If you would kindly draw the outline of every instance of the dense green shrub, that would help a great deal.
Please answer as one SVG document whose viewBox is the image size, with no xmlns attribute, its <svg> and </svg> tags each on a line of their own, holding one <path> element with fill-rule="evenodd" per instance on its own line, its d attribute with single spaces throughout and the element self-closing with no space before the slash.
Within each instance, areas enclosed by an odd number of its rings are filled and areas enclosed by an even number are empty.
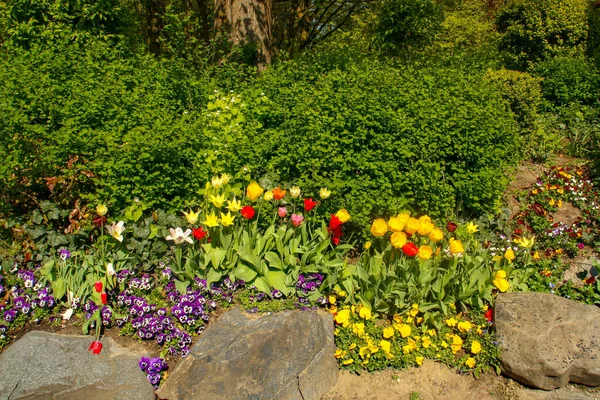
<svg viewBox="0 0 600 400">
<path fill-rule="evenodd" d="M 593 63 L 582 57 L 559 57 L 540 63 L 535 68 L 534 73 L 543 78 L 541 83 L 543 91 L 544 98 L 549 101 L 552 105 L 565 105 L 574 102 L 591 105 L 596 104 L 600 99 L 600 73 Z"/>
<path fill-rule="evenodd" d="M 460 206 L 469 211 L 481 211 L 496 207 L 507 182 L 504 174 L 508 166 L 519 161 L 520 141 L 513 116 L 499 92 L 477 75 L 456 67 L 417 65 L 405 68 L 398 68 L 371 61 L 349 65 L 344 69 L 322 70 L 309 60 L 282 64 L 263 75 L 258 83 L 267 88 L 272 104 L 266 123 L 265 137 L 273 143 L 272 158 L 266 162 L 268 170 L 279 172 L 281 179 L 297 183 L 309 193 L 316 193 L 319 187 L 326 186 L 338 195 L 339 205 L 345 205 L 354 216 L 354 221 L 364 228 L 371 216 L 387 211 L 400 211 L 406 202 L 437 216 L 452 212 Z"/>
<path fill-rule="evenodd" d="M 499 32 L 503 33 L 499 46 L 504 53 L 508 66 L 513 69 L 526 70 L 529 65 L 558 55 L 576 53 L 584 49 L 588 31 L 587 11 L 588 5 L 588 0 L 517 0 L 511 2 L 499 11 L 496 20 Z"/>
<path fill-rule="evenodd" d="M 589 5 L 588 14 L 588 21 L 589 29 L 588 34 L 587 53 L 590 58 L 595 61 L 596 65 L 600 68 L 600 4 L 596 1 L 590 1 Z"/>
<path fill-rule="evenodd" d="M 411 48 L 419 48 L 430 43 L 441 28 L 441 23 L 444 19 L 442 6 L 432 0 L 387 0 L 383 5 L 380 12 L 375 34 L 375 41 L 384 51 L 392 53 Z"/>
</svg>

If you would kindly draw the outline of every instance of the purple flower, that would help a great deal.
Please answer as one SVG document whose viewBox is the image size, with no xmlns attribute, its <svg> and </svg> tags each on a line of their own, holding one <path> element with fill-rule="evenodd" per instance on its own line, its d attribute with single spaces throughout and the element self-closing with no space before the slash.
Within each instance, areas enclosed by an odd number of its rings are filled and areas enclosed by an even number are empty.
<svg viewBox="0 0 600 400">
<path fill-rule="evenodd" d="M 66 260 L 71 257 L 71 254 L 69 250 L 67 249 L 60 249 L 58 252 L 60 257 L 62 260 Z"/>
<path fill-rule="evenodd" d="M 585 245 L 582 243 L 578 243 L 577 246 L 580 250 L 583 249 L 584 249 Z M 0 292 L 1 294 L 1 290 Z"/>
<path fill-rule="evenodd" d="M 138 364 L 141 370 L 145 372 L 147 372 L 150 365 L 151 359 L 147 357 L 141 357 L 141 358 Z"/>
<path fill-rule="evenodd" d="M 148 378 L 151 384 L 155 386 L 157 386 L 161 379 L 161 378 L 160 374 L 153 373 L 149 373 L 151 374 L 148 374 Z"/>
<path fill-rule="evenodd" d="M 18 312 L 15 310 L 8 310 L 4 312 L 3 316 L 4 320 L 5 320 L 10 323 L 11 322 L 16 318 Z"/>
</svg>

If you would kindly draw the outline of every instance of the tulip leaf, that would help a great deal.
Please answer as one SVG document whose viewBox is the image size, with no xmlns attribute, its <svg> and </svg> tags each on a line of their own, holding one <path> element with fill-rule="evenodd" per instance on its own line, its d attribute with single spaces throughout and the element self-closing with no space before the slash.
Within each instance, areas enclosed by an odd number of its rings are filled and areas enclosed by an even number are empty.
<svg viewBox="0 0 600 400">
<path fill-rule="evenodd" d="M 258 290 L 269 295 L 271 290 L 267 280 L 265 277 L 258 277 L 252 283 L 257 289 Z"/>
<path fill-rule="evenodd" d="M 255 279 L 257 275 L 256 271 L 248 267 L 242 263 L 238 263 L 237 267 L 233 272 L 236 278 L 240 279 L 246 282 L 251 282 Z"/>
<path fill-rule="evenodd" d="M 282 271 L 276 271 L 270 270 L 268 277 L 268 281 L 270 286 L 280 291 L 288 297 L 290 290 L 285 283 L 286 277 L 286 273 Z"/>
<path fill-rule="evenodd" d="M 66 292 L 66 283 L 62 278 L 58 278 L 58 279 L 52 282 L 51 284 L 53 292 L 54 297 L 58 300 L 62 299 L 65 296 Z"/>
<path fill-rule="evenodd" d="M 280 258 L 276 253 L 272 252 L 269 252 L 265 253 L 265 258 L 266 260 L 269 264 L 269 266 L 280 269 L 283 269 L 283 264 Z"/>
<path fill-rule="evenodd" d="M 179 293 L 181 294 L 185 294 L 188 287 L 190 283 L 189 281 L 179 281 L 178 279 L 174 279 L 175 286 Z"/>
</svg>

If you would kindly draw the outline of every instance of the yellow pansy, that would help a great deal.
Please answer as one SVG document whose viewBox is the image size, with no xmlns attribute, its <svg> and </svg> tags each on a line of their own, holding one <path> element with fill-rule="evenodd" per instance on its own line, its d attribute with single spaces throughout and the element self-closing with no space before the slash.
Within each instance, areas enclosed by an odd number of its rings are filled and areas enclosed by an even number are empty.
<svg viewBox="0 0 600 400">
<path fill-rule="evenodd" d="M 350 323 L 350 310 L 347 309 L 339 311 L 335 317 L 335 321 L 336 323 L 341 325 L 344 327 L 348 327 Z"/>
<path fill-rule="evenodd" d="M 466 365 L 470 368 L 474 368 L 476 364 L 475 359 L 471 357 L 470 357 L 466 360 L 465 365 Z"/>
<path fill-rule="evenodd" d="M 246 195 L 250 200 L 254 201 L 258 199 L 262 194 L 264 190 L 258 183 L 254 182 L 253 182 L 248 185 L 246 192 Z"/>
<path fill-rule="evenodd" d="M 394 336 L 395 332 L 394 328 L 392 326 L 388 326 L 383 329 L 383 337 L 386 339 L 392 338 Z"/>
<path fill-rule="evenodd" d="M 374 220 L 371 227 L 371 232 L 374 236 L 378 237 L 382 237 L 383 236 L 387 233 L 388 227 L 388 226 L 385 220 L 381 218 L 377 218 L 379 219 Z"/>
<path fill-rule="evenodd" d="M 452 344 L 451 345 L 452 353 L 455 354 L 459 351 L 460 351 L 462 347 L 463 341 L 458 335 L 454 335 L 453 338 Z"/>
<path fill-rule="evenodd" d="M 185 215 L 187 222 L 191 224 L 195 224 L 198 220 L 198 218 L 200 213 L 200 209 L 199 211 L 195 213 L 190 209 L 189 213 L 188 213 L 184 211 L 183 214 Z"/>
<path fill-rule="evenodd" d="M 415 356 L 415 361 L 417 365 L 422 366 L 424 359 L 424 357 L 422 356 L 417 356 L 416 358 Z"/>
<path fill-rule="evenodd" d="M 441 342 L 441 346 L 444 348 L 447 348 L 448 347 L 448 343 L 444 340 Z"/>
<path fill-rule="evenodd" d="M 369 308 L 362 306 L 359 311 L 359 316 L 364 319 L 367 320 L 371 318 L 371 311 Z"/>
<path fill-rule="evenodd" d="M 351 216 L 346 209 L 341 209 L 335 214 L 340 221 L 340 222 L 345 223 L 351 219 Z"/>
<path fill-rule="evenodd" d="M 557 203 L 557 207 L 560 208 L 562 207 L 563 203 L 563 201 L 559 199 Z"/>
<path fill-rule="evenodd" d="M 220 214 L 221 218 L 220 219 L 221 224 L 225 227 L 227 227 L 233 224 L 235 217 L 236 216 L 232 216 L 230 211 L 229 210 L 227 214 L 221 213 Z"/>
<path fill-rule="evenodd" d="M 429 239 L 434 242 L 438 242 L 438 241 L 442 240 L 444 235 L 442 230 L 441 229 L 436 227 L 436 228 L 433 229 L 429 235 Z"/>
<path fill-rule="evenodd" d="M 331 294 L 328 298 L 330 304 L 334 304 L 335 305 L 337 301 L 336 296 L 332 295 Z"/>
<path fill-rule="evenodd" d="M 536 251 L 533 255 L 533 259 L 536 260 L 537 260 L 541 259 L 540 255 L 538 251 Z"/>
<path fill-rule="evenodd" d="M 359 337 L 360 337 L 364 336 L 365 332 L 365 327 L 364 323 L 360 322 L 362 323 L 355 323 L 352 325 L 352 329 L 353 333 Z"/>
<path fill-rule="evenodd" d="M 458 321 L 454 318 L 453 317 L 448 319 L 444 322 L 450 327 L 453 327 L 457 325 L 458 323 Z"/>
<path fill-rule="evenodd" d="M 215 227 L 219 225 L 217 216 L 214 213 L 206 216 L 206 220 L 202 223 L 209 227 Z"/>
<path fill-rule="evenodd" d="M 409 312 L 410 315 L 414 317 L 418 314 L 419 310 L 418 311 L 419 307 L 418 304 L 414 303 L 411 306 L 411 310 Z"/>
<path fill-rule="evenodd" d="M 338 359 L 341 358 L 345 357 L 345 356 L 347 352 L 341 349 L 337 348 L 334 354 L 334 357 Z"/>
<path fill-rule="evenodd" d="M 214 206 L 218 208 L 221 208 L 223 205 L 225 201 L 225 195 L 223 192 L 223 194 L 215 196 L 216 195 L 211 195 L 210 194 L 209 199 Z"/>
<path fill-rule="evenodd" d="M 427 332 L 428 335 L 433 337 L 434 336 L 438 335 L 437 334 L 436 330 L 434 329 L 429 329 Z"/>
<path fill-rule="evenodd" d="M 461 332 L 465 333 L 470 331 L 472 328 L 472 324 L 468 321 L 463 321 L 458 323 L 458 328 Z"/>
<path fill-rule="evenodd" d="M 411 335 L 411 328 L 409 325 L 405 324 L 398 324 L 398 326 L 396 328 L 399 332 L 403 339 Z"/>
<path fill-rule="evenodd" d="M 233 200 L 228 200 L 228 204 L 226 208 L 233 212 L 237 212 L 237 211 L 241 210 L 242 206 L 241 205 L 241 201 L 237 201 L 235 197 L 234 196 Z"/>
<path fill-rule="evenodd" d="M 388 358 L 392 358 L 391 349 L 391 342 L 386 340 L 382 340 L 379 342 L 379 346 L 383 351 Z"/>
<path fill-rule="evenodd" d="M 342 364 L 345 365 L 349 365 L 355 362 L 354 361 L 353 359 L 347 359 L 343 361 Z"/>
<path fill-rule="evenodd" d="M 390 241 L 393 247 L 398 248 L 402 248 L 407 242 L 407 235 L 403 232 L 395 232 L 390 236 Z"/>
<path fill-rule="evenodd" d="M 473 354 L 477 354 L 481 352 L 481 344 L 480 342 L 475 340 L 475 341 L 472 342 L 471 347 L 471 353 Z"/>
<path fill-rule="evenodd" d="M 430 347 L 432 343 L 430 338 L 427 336 L 423 336 L 422 341 L 422 347 L 426 349 Z"/>
</svg>

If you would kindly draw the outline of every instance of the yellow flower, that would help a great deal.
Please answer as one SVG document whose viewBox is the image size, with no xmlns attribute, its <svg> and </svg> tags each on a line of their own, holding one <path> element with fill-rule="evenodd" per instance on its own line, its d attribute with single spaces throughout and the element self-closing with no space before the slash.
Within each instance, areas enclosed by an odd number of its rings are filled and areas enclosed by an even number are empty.
<svg viewBox="0 0 600 400">
<path fill-rule="evenodd" d="M 403 232 L 395 232 L 390 236 L 390 241 L 393 247 L 398 248 L 402 248 L 407 242 L 407 235 Z"/>
<path fill-rule="evenodd" d="M 424 215 L 419 218 L 419 221 L 420 219 L 421 223 L 426 222 L 431 222 L 431 217 L 427 216 L 429 215 Z"/>
<path fill-rule="evenodd" d="M 365 327 L 364 323 L 355 323 L 352 325 L 352 329 L 353 333 L 359 337 L 360 337 L 364 336 L 365 332 Z"/>
<path fill-rule="evenodd" d="M 461 241 L 453 238 L 450 238 L 449 244 L 449 248 L 450 252 L 452 255 L 456 255 L 460 254 L 464 252 L 464 248 Z"/>
<path fill-rule="evenodd" d="M 383 337 L 386 339 L 392 338 L 394 336 L 395 332 L 394 328 L 392 326 L 388 326 L 383 329 Z"/>
<path fill-rule="evenodd" d="M 374 236 L 379 237 L 380 237 L 384 236 L 387 232 L 388 227 L 386 222 L 383 218 L 379 218 L 375 220 L 374 220 L 371 227 L 371 232 Z"/>
<path fill-rule="evenodd" d="M 206 216 L 206 220 L 202 223 L 210 227 L 215 227 L 219 225 L 217 216 L 214 213 Z"/>
<path fill-rule="evenodd" d="M 435 225 L 429 220 L 421 220 L 421 225 L 419 229 L 418 228 L 418 233 L 423 236 L 428 235 L 432 232 L 435 227 Z"/>
<path fill-rule="evenodd" d="M 379 343 L 379 347 L 383 350 L 387 357 L 390 358 L 392 357 L 391 350 L 391 342 L 386 340 L 381 340 Z"/>
<path fill-rule="evenodd" d="M 290 189 L 290 196 L 293 198 L 297 198 L 299 197 L 301 193 L 301 189 L 297 186 L 292 186 Z"/>
<path fill-rule="evenodd" d="M 341 358 L 345 357 L 346 353 L 347 352 L 341 349 L 337 348 L 334 354 L 334 357 L 338 359 Z"/>
<path fill-rule="evenodd" d="M 226 215 L 222 213 L 220 213 L 221 218 L 220 219 L 221 224 L 225 227 L 232 225 L 235 218 L 235 216 L 232 216 L 230 211 L 228 211 L 228 212 Z"/>
<path fill-rule="evenodd" d="M 214 176 L 211 181 L 213 188 L 218 189 L 222 187 L 223 185 L 222 181 L 219 176 Z"/>
<path fill-rule="evenodd" d="M 472 325 L 470 322 L 466 321 L 463 321 L 458 323 L 458 329 L 462 332 L 464 333 L 468 332 L 472 329 Z"/>
<path fill-rule="evenodd" d="M 470 357 L 466 360 L 465 364 L 470 368 L 474 368 L 476 364 L 475 359 L 471 357 Z"/>
<path fill-rule="evenodd" d="M 453 340 L 451 345 L 452 353 L 455 354 L 460 350 L 461 350 L 463 342 L 461 338 L 457 335 L 453 335 Z"/>
<path fill-rule="evenodd" d="M 563 251 L 562 249 L 558 249 L 554 252 L 558 255 L 561 255 Z"/>
<path fill-rule="evenodd" d="M 474 234 L 472 233 L 478 232 L 478 225 L 473 224 L 473 222 L 469 222 L 466 227 L 467 231 L 470 234 Z"/>
<path fill-rule="evenodd" d="M 472 342 L 471 347 L 471 353 L 473 354 L 477 354 L 481 352 L 481 346 L 480 342 L 475 340 L 475 341 Z"/>
<path fill-rule="evenodd" d="M 424 357 L 422 356 L 417 356 L 416 358 L 415 356 L 415 360 L 417 364 L 417 365 L 422 366 L 424 359 Z"/>
<path fill-rule="evenodd" d="M 348 350 L 352 350 L 357 347 L 356 343 L 352 343 L 349 347 L 348 345 Z"/>
<path fill-rule="evenodd" d="M 364 246 L 365 251 L 366 250 L 369 250 L 370 249 L 372 245 L 371 241 L 367 241 Z"/>
<path fill-rule="evenodd" d="M 262 194 L 264 190 L 258 183 L 254 182 L 251 182 L 247 188 L 246 195 L 250 200 L 254 201 L 258 199 Z"/>
<path fill-rule="evenodd" d="M 198 216 L 199 218 L 200 211 L 199 211 L 195 213 L 190 209 L 190 212 L 188 213 L 184 211 L 184 214 L 188 223 L 193 224 L 195 224 L 198 220 Z"/>
<path fill-rule="evenodd" d="M 427 333 L 429 336 L 433 336 L 432 337 L 437 335 L 437 333 L 435 329 L 431 329 L 427 331 Z"/>
<path fill-rule="evenodd" d="M 550 206 L 554 206 L 555 205 L 555 201 L 554 199 L 550 199 L 548 202 Z"/>
<path fill-rule="evenodd" d="M 351 219 L 351 217 L 347 210 L 345 209 L 340 209 L 335 215 L 337 216 L 340 221 L 340 222 L 345 223 Z"/>
<path fill-rule="evenodd" d="M 396 218 L 397 218 L 400 224 L 402 224 L 403 228 L 407 225 L 406 224 L 410 217 L 410 212 L 405 211 L 400 213 L 399 213 Z"/>
<path fill-rule="evenodd" d="M 515 258 L 515 254 L 512 248 L 508 248 L 505 252 L 504 257 L 506 259 L 510 262 L 512 262 Z"/>
<path fill-rule="evenodd" d="M 448 347 L 448 343 L 444 340 L 441 342 L 441 346 L 444 348 L 447 348 Z"/>
<path fill-rule="evenodd" d="M 336 323 L 341 325 L 344 327 L 348 327 L 350 323 L 350 310 L 347 309 L 339 311 L 335 317 L 335 321 Z"/>
<path fill-rule="evenodd" d="M 107 214 L 108 210 L 107 206 L 103 204 L 99 204 L 96 208 L 96 212 L 99 216 L 103 216 Z"/>
<path fill-rule="evenodd" d="M 364 346 L 359 348 L 359 356 L 364 359 L 366 358 L 364 357 L 370 357 L 371 352 L 370 354 L 369 348 L 368 346 Z"/>
<path fill-rule="evenodd" d="M 338 310 L 337 306 L 333 305 L 332 305 L 329 310 L 330 313 L 335 315 L 338 311 Z"/>
<path fill-rule="evenodd" d="M 359 311 L 359 316 L 364 319 L 367 320 L 371 318 L 371 311 L 369 308 L 362 306 Z"/>
<path fill-rule="evenodd" d="M 348 365 L 354 363 L 354 359 L 347 359 L 343 361 L 342 364 L 344 365 Z"/>
<path fill-rule="evenodd" d="M 443 232 L 439 227 L 438 229 L 437 227 L 433 229 L 429 235 L 429 239 L 434 242 L 437 242 L 443 239 Z"/>
<path fill-rule="evenodd" d="M 332 295 L 331 294 L 328 298 L 330 304 L 331 304 L 335 305 L 337 301 L 336 296 Z"/>
<path fill-rule="evenodd" d="M 378 352 L 379 351 L 379 347 L 374 344 L 375 343 L 369 342 L 368 344 L 368 348 L 372 355 Z"/>
<path fill-rule="evenodd" d="M 237 212 L 237 211 L 241 210 L 242 206 L 241 205 L 241 201 L 237 201 L 235 197 L 234 196 L 233 200 L 228 200 L 228 204 L 227 209 L 228 209 L 233 212 Z"/>
<path fill-rule="evenodd" d="M 223 205 L 225 201 L 225 194 L 221 194 L 223 195 L 216 195 L 218 196 L 212 195 L 210 195 L 209 199 L 214 206 L 218 208 L 221 208 Z"/>
<path fill-rule="evenodd" d="M 415 317 L 418 313 L 419 312 L 418 308 L 419 308 L 418 304 L 415 303 L 411 305 L 411 309 L 409 313 L 412 317 Z"/>
<path fill-rule="evenodd" d="M 421 221 L 415 218 L 410 217 L 406 223 L 405 230 L 408 233 L 412 234 L 416 232 L 420 229 L 421 225 Z"/>
<path fill-rule="evenodd" d="M 344 291 L 342 290 L 338 292 L 338 296 L 341 298 L 345 298 L 347 295 L 348 294 Z"/>
<path fill-rule="evenodd" d="M 419 259 L 423 260 L 427 260 L 431 258 L 433 251 L 431 247 L 426 245 L 422 245 L 424 246 L 420 246 L 418 250 L 418 254 Z"/>
<path fill-rule="evenodd" d="M 539 190 L 535 189 L 534 188 L 531 192 L 531 194 L 535 195 L 539 193 Z"/>
<path fill-rule="evenodd" d="M 430 347 L 432 343 L 429 337 L 428 336 L 424 336 L 422 340 L 422 347 L 426 349 Z"/>
<path fill-rule="evenodd" d="M 319 195 L 321 199 L 327 199 L 329 196 L 330 198 L 331 192 L 326 188 L 321 188 L 319 192 Z"/>
<path fill-rule="evenodd" d="M 454 317 L 450 318 L 445 321 L 446 323 L 449 327 L 453 327 L 457 325 L 458 322 L 453 318 Z"/>
<path fill-rule="evenodd" d="M 270 189 L 269 191 L 265 192 L 264 196 L 264 200 L 267 201 L 271 201 L 273 198 L 273 193 Z"/>
<path fill-rule="evenodd" d="M 502 260 L 502 256 L 498 255 L 496 255 L 492 257 L 492 259 L 494 262 L 498 262 Z"/>
<path fill-rule="evenodd" d="M 405 221 L 403 221 L 399 218 L 394 216 L 392 216 L 387 223 L 390 231 L 393 232 L 400 232 L 404 229 Z"/>
<path fill-rule="evenodd" d="M 530 238 L 524 237 L 515 240 L 516 243 L 525 248 L 531 248 L 533 245 L 535 241 L 535 236 L 534 236 Z"/>
<path fill-rule="evenodd" d="M 510 285 L 506 279 L 506 273 L 504 270 L 500 270 L 496 272 L 495 278 L 492 283 L 497 288 L 502 292 L 506 292 L 510 287 Z"/>
<path fill-rule="evenodd" d="M 404 354 L 409 354 L 414 348 L 415 347 L 411 344 L 408 344 L 402 347 Z"/>
<path fill-rule="evenodd" d="M 539 260 L 541 258 L 539 253 L 537 250 L 533 255 L 533 259 L 535 260 Z"/>
<path fill-rule="evenodd" d="M 560 208 L 561 208 L 563 204 L 562 200 L 559 199 L 557 203 L 557 207 Z"/>
<path fill-rule="evenodd" d="M 411 335 L 411 328 L 409 325 L 405 324 L 399 324 L 397 328 L 399 332 L 403 339 Z"/>
</svg>

